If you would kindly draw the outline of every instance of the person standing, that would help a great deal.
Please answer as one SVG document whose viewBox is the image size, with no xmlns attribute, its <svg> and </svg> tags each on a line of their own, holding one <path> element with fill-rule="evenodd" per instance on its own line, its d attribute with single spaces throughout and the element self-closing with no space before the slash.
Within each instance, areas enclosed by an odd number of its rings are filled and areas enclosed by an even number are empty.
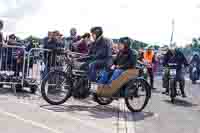
<svg viewBox="0 0 200 133">
<path fill-rule="evenodd" d="M 155 61 L 155 56 L 153 50 L 149 47 L 145 53 L 144 54 L 144 59 L 143 59 L 147 66 L 148 76 L 149 74 L 151 87 L 153 89 L 155 89 L 154 86 L 154 77 L 153 68 L 153 64 Z"/>
<path fill-rule="evenodd" d="M 4 21 L 0 20 L 0 47 L 2 47 L 4 41 L 3 36 L 2 30 L 3 28 L 3 22 Z"/>
<path fill-rule="evenodd" d="M 78 42 L 78 40 L 79 42 L 81 38 L 78 34 L 77 36 L 77 32 L 76 28 L 71 28 L 70 31 L 70 36 L 66 38 L 67 45 L 66 43 L 67 46 L 65 46 L 71 50 L 71 51 L 75 51 L 75 48 L 74 43 Z"/>
</svg>

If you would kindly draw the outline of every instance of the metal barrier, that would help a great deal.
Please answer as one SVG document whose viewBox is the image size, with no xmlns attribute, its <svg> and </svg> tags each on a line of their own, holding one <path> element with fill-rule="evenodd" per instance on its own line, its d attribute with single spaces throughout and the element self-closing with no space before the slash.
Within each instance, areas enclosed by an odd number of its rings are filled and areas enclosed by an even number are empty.
<svg viewBox="0 0 200 133">
<path fill-rule="evenodd" d="M 63 57 L 63 53 L 62 55 L 59 51 L 46 49 L 40 48 L 32 48 L 28 53 L 27 61 L 26 78 L 25 80 L 30 84 L 35 85 L 40 85 L 42 80 L 46 75 L 49 71 L 56 68 L 56 69 L 63 68 L 65 62 L 62 57 Z"/>
<path fill-rule="evenodd" d="M 21 88 L 23 86 L 25 73 L 25 57 L 26 51 L 25 53 L 25 48 L 17 46 L 5 45 L 3 45 L 0 49 L 0 86 L 3 87 L 3 85 L 11 85 L 14 90 L 15 94 L 17 86 Z"/>
</svg>

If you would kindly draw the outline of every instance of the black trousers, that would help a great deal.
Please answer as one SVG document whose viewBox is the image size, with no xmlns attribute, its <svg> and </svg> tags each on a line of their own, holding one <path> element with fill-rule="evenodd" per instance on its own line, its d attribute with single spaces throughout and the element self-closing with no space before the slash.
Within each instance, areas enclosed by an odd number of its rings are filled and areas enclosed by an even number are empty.
<svg viewBox="0 0 200 133">
<path fill-rule="evenodd" d="M 152 89 L 154 86 L 154 79 L 153 68 L 147 68 L 149 79 L 150 77 L 150 83 Z"/>
<path fill-rule="evenodd" d="M 184 75 L 180 69 L 178 72 L 177 70 L 176 82 L 175 87 L 176 87 L 179 85 L 180 90 L 182 95 L 186 94 L 185 93 L 184 89 L 185 87 L 185 80 Z M 165 73 L 163 77 L 163 88 L 167 89 L 166 90 L 166 92 L 169 92 L 169 73 Z M 178 85 L 177 84 L 178 82 Z M 175 90 L 176 92 L 176 89 Z"/>
</svg>

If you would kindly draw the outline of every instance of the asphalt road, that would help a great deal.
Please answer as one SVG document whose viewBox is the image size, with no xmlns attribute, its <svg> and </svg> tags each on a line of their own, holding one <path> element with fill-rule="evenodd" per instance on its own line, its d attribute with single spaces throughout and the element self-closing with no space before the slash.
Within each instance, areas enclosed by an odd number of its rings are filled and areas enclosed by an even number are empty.
<svg viewBox="0 0 200 133">
<path fill-rule="evenodd" d="M 162 91 L 161 86 L 161 82 L 158 78 L 155 83 L 157 89 L 153 94 L 149 104 L 143 112 L 134 114 L 130 113 L 124 105 L 123 101 L 116 101 L 110 105 L 106 106 L 101 106 L 88 99 L 81 101 L 70 99 L 65 105 L 55 106 L 48 105 L 39 95 L 33 95 L 26 93 L 20 93 L 16 96 L 14 96 L 10 89 L 0 89 L 0 133 L 48 133 L 75 133 L 79 132 L 86 133 L 157 133 L 200 133 L 200 84 L 192 85 L 191 82 L 187 81 L 186 86 L 187 98 L 177 98 L 177 101 L 173 106 L 170 102 L 169 97 L 161 94 Z"/>
</svg>

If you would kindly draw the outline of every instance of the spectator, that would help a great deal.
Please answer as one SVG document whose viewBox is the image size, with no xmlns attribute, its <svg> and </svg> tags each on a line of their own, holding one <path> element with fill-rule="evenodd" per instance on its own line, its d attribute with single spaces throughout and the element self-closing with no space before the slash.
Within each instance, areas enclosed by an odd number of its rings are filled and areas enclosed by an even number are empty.
<svg viewBox="0 0 200 133">
<path fill-rule="evenodd" d="M 112 47 L 112 51 L 113 55 L 116 55 L 119 51 L 119 47 L 117 43 L 114 43 Z"/>
<path fill-rule="evenodd" d="M 143 49 L 139 49 L 139 53 L 138 60 L 142 62 L 143 62 L 144 56 L 144 50 Z"/>
<path fill-rule="evenodd" d="M 44 58 L 45 68 L 44 72 L 43 77 L 47 75 L 46 74 L 50 71 L 50 67 L 54 65 L 55 65 L 55 53 L 53 51 L 49 52 L 45 51 L 44 56 L 45 60 Z M 48 32 L 48 38 L 47 36 L 44 40 L 44 48 L 47 49 L 52 50 L 56 49 L 56 40 L 55 33 L 57 32 L 53 31 L 55 32 Z"/>
<path fill-rule="evenodd" d="M 156 89 L 154 87 L 154 78 L 153 65 L 155 62 L 155 54 L 151 47 L 148 47 L 147 51 L 144 53 L 144 59 L 143 57 L 145 63 L 146 61 L 147 64 L 147 68 L 148 74 L 150 78 L 150 82 L 151 86 L 152 89 Z"/>
<path fill-rule="evenodd" d="M 33 48 L 39 48 L 40 46 L 40 42 L 36 39 L 32 37 L 31 36 L 28 40 L 26 48 L 26 51 L 29 51 Z"/>
<path fill-rule="evenodd" d="M 90 34 L 89 33 L 85 33 L 82 37 L 81 35 L 81 40 L 75 43 L 74 44 L 73 46 L 75 50 L 75 52 L 81 53 L 85 54 L 88 53 L 88 49 L 91 42 L 90 38 Z"/>
<path fill-rule="evenodd" d="M 71 51 L 75 51 L 73 44 L 81 39 L 81 37 L 77 35 L 77 31 L 76 28 L 71 28 L 70 31 L 70 35 L 67 39 L 66 37 L 67 45 L 68 45 L 67 48 L 68 46 Z"/>
<path fill-rule="evenodd" d="M 6 59 L 8 59 L 7 63 L 9 68 L 9 70 L 13 70 L 15 72 L 14 75 L 15 76 L 20 76 L 19 74 L 23 67 L 23 56 L 24 52 L 23 49 L 17 48 L 7 48 L 8 53 L 7 51 L 8 58 Z M 9 35 L 8 41 L 8 45 L 11 46 L 22 46 L 22 44 L 17 42 L 17 36 L 16 38 L 15 34 L 10 34 L 12 35 Z"/>
<path fill-rule="evenodd" d="M 44 40 L 44 48 L 46 49 L 53 50 L 50 52 L 45 52 L 45 65 L 46 63 L 45 71 L 43 76 L 44 76 L 49 72 L 50 68 L 51 67 L 55 67 L 56 63 L 56 58 L 57 50 L 61 48 L 64 48 L 64 42 L 62 40 L 62 33 L 61 35 L 59 31 L 55 31 L 53 32 L 48 32 L 48 38 L 47 36 Z"/>
<path fill-rule="evenodd" d="M 3 33 L 1 32 L 3 28 L 3 21 L 0 20 L 0 48 L 3 44 L 3 40 L 4 41 L 3 37 Z"/>
</svg>

